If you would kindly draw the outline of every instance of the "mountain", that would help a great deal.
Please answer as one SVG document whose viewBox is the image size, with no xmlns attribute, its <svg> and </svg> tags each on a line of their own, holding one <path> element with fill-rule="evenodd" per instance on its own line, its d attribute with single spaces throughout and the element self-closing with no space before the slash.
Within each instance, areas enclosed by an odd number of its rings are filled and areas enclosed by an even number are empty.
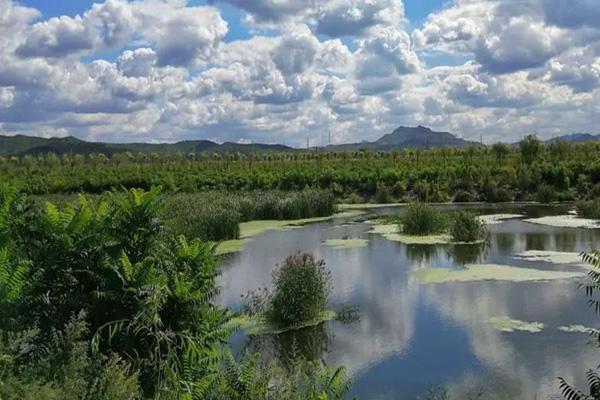
<svg viewBox="0 0 600 400">
<path fill-rule="evenodd" d="M 88 142 L 73 137 L 59 138 L 48 138 L 30 137 L 21 135 L 13 136 L 0 136 L 0 155 L 34 155 L 47 153 L 66 154 L 81 154 L 102 153 L 108 155 L 130 151 L 135 153 L 142 152 L 147 153 L 174 154 L 180 152 L 185 154 L 207 152 L 223 153 L 280 152 L 294 151 L 298 149 L 278 144 L 243 144 L 228 142 L 221 144 L 206 140 L 191 140 L 174 143 L 114 143 Z M 325 146 L 324 151 L 357 151 L 361 149 L 368 149 L 376 151 L 387 151 L 406 148 L 413 148 L 462 147 L 479 144 L 476 142 L 468 141 L 448 132 L 437 132 L 422 126 L 415 127 L 400 127 L 373 142 L 364 142 Z M 576 135 L 565 136 L 571 137 Z"/>
<path fill-rule="evenodd" d="M 243 144 L 228 142 L 221 144 L 206 140 L 184 141 L 171 144 L 165 143 L 156 144 L 148 143 L 114 143 L 88 142 L 73 137 L 57 138 L 42 138 L 19 135 L 15 136 L 0 136 L 0 155 L 34 155 L 52 153 L 60 155 L 65 154 L 81 154 L 88 155 L 94 153 L 102 153 L 108 155 L 130 151 L 135 153 L 139 152 L 167 154 L 174 154 L 180 152 L 187 154 L 191 152 L 201 153 L 206 151 L 221 153 L 229 152 L 234 153 L 238 152 L 245 153 L 256 152 L 278 152 L 295 150 L 290 147 L 277 144 Z"/>
<path fill-rule="evenodd" d="M 373 142 L 366 142 L 326 146 L 326 149 L 331 151 L 368 149 L 382 151 L 387 151 L 395 149 L 412 148 L 432 148 L 448 146 L 449 147 L 463 147 L 471 145 L 476 145 L 479 143 L 464 140 L 448 132 L 437 132 L 422 126 L 415 127 L 401 127 Z"/>
<path fill-rule="evenodd" d="M 574 133 L 572 134 L 555 137 L 546 141 L 545 143 L 551 143 L 561 141 L 571 143 L 580 143 L 591 142 L 600 140 L 600 135 L 594 135 L 587 133 Z"/>
</svg>

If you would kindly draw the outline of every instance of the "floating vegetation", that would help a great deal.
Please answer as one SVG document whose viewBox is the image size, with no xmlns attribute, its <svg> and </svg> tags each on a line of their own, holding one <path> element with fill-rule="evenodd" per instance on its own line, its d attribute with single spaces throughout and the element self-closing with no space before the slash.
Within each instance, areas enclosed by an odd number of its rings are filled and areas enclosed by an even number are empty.
<svg viewBox="0 0 600 400">
<path fill-rule="evenodd" d="M 498 224 L 511 219 L 521 218 L 524 216 L 520 214 L 490 214 L 488 215 L 483 215 L 479 216 L 480 221 L 488 225 Z"/>
<path fill-rule="evenodd" d="M 562 252 L 552 251 L 531 250 L 523 252 L 514 255 L 513 258 L 534 262 L 545 262 L 555 264 L 571 264 L 588 268 L 587 264 L 583 263 L 581 255 L 575 252 Z"/>
<path fill-rule="evenodd" d="M 240 235 L 240 239 L 230 240 L 224 241 L 219 244 L 216 249 L 216 254 L 221 255 L 241 251 L 246 243 L 255 236 L 270 230 L 277 230 L 282 231 L 297 228 L 306 224 L 326 221 L 334 219 L 354 217 L 365 213 L 357 210 L 342 212 L 330 216 L 309 218 L 291 220 L 261 220 L 244 222 L 239 225 Z"/>
<path fill-rule="evenodd" d="M 526 282 L 547 281 L 578 278 L 585 277 L 585 273 L 556 271 L 546 271 L 542 270 L 501 265 L 487 264 L 469 264 L 460 269 L 436 268 L 426 268 L 415 271 L 413 275 L 421 284 L 432 284 L 454 282 L 500 281 L 521 282 Z"/>
<path fill-rule="evenodd" d="M 358 204 L 342 204 L 338 205 L 338 210 L 363 210 L 376 209 L 392 207 L 397 207 L 406 206 L 408 203 L 384 203 L 380 204 L 366 203 L 360 203 Z"/>
<path fill-rule="evenodd" d="M 579 218 L 574 215 L 560 215 L 558 216 L 548 216 L 539 218 L 527 219 L 523 220 L 526 222 L 543 225 L 556 227 L 563 228 L 561 227 L 570 228 L 587 228 L 589 229 L 600 228 L 600 224 L 596 220 L 583 218 Z"/>
<path fill-rule="evenodd" d="M 463 242 L 454 242 L 449 234 L 422 235 L 410 235 L 401 233 L 398 224 L 380 224 L 376 222 L 369 222 L 374 226 L 368 233 L 378 234 L 391 241 L 401 242 L 405 244 L 426 244 L 430 245 L 439 244 L 467 244 Z M 484 240 L 479 240 L 475 242 L 470 242 L 473 244 L 479 244 L 484 242 Z"/>
<path fill-rule="evenodd" d="M 269 335 L 275 335 L 291 331 L 319 325 L 327 321 L 336 319 L 337 315 L 335 311 L 324 311 L 316 318 L 298 324 L 287 326 L 282 326 L 270 321 L 264 315 L 243 313 L 236 316 L 231 319 L 228 324 L 228 328 L 238 328 L 243 329 L 246 334 L 250 336 Z"/>
<path fill-rule="evenodd" d="M 369 240 L 363 239 L 329 239 L 322 242 L 327 246 L 331 247 L 335 249 L 344 249 L 363 248 L 367 246 Z"/>
<path fill-rule="evenodd" d="M 451 236 L 446 234 L 436 235 L 427 235 L 423 236 L 417 235 L 409 235 L 401 233 L 398 224 L 375 224 L 369 233 L 378 234 L 389 240 L 400 242 L 407 244 L 442 244 L 451 243 Z"/>
<path fill-rule="evenodd" d="M 598 332 L 595 329 L 583 326 L 584 325 L 571 325 L 567 326 L 562 326 L 558 327 L 558 330 L 565 332 L 574 333 L 579 333 L 592 334 Z"/>
<path fill-rule="evenodd" d="M 496 329 L 502 332 L 511 332 L 520 331 L 534 333 L 538 333 L 542 331 L 545 327 L 544 323 L 536 322 L 528 322 L 512 319 L 505 316 L 499 317 L 492 317 L 489 321 L 492 326 Z"/>
</svg>

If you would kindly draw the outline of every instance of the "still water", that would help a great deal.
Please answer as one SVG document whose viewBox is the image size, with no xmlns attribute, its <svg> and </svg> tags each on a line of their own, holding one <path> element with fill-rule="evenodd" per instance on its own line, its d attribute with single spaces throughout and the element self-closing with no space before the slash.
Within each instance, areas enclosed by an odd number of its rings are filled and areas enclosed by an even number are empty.
<svg viewBox="0 0 600 400">
<path fill-rule="evenodd" d="M 373 210 L 358 217 L 307 225 L 296 229 L 266 232 L 250 241 L 242 252 L 225 257 L 222 264 L 220 303 L 235 309 L 240 306 L 240 296 L 251 290 L 270 285 L 272 269 L 288 255 L 299 251 L 311 253 L 325 260 L 332 273 L 333 291 L 329 302 L 334 310 L 346 305 L 358 306 L 360 319 L 350 323 L 331 321 L 320 326 L 273 337 L 251 339 L 238 332 L 233 339 L 234 347 L 257 346 L 284 360 L 292 353 L 301 353 L 310 359 L 322 359 L 332 366 L 345 365 L 354 382 L 352 393 L 362 399 L 417 399 L 433 387 L 444 386 L 459 399 L 483 389 L 486 398 L 547 399 L 558 394 L 557 377 L 561 376 L 573 383 L 584 385 L 585 371 L 597 365 L 600 352 L 586 343 L 591 339 L 584 333 L 563 332 L 557 327 L 577 324 L 597 328 L 597 318 L 587 306 L 585 294 L 578 286 L 578 279 L 525 283 L 489 281 L 433 284 L 420 284 L 412 275 L 413 271 L 426 267 L 458 268 L 465 263 L 497 264 L 553 270 L 582 271 L 579 266 L 517 260 L 513 255 L 528 250 L 576 252 L 600 249 L 600 229 L 559 228 L 537 225 L 516 219 L 488 226 L 490 233 L 489 245 L 482 247 L 439 245 L 405 245 L 368 232 L 372 226 L 364 222 L 376 215 L 403 213 L 403 208 Z M 473 210 L 481 214 L 514 213 L 531 217 L 565 214 L 569 207 L 489 206 Z M 546 327 L 540 332 L 503 332 L 493 327 L 489 318 L 505 316 L 518 320 L 543 323 Z M 323 240 L 341 238 L 363 238 L 369 240 L 367 247 L 352 249 L 333 249 L 324 245 Z M 446 206 L 449 211 L 459 206 Z"/>
</svg>

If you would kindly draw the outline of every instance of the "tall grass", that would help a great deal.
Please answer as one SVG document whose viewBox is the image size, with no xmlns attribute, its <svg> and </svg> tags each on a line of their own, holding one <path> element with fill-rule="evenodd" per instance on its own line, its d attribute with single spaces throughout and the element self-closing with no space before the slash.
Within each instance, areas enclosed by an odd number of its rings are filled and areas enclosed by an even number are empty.
<svg viewBox="0 0 600 400">
<path fill-rule="evenodd" d="M 444 214 L 438 210 L 428 205 L 421 203 L 413 203 L 408 208 L 406 213 L 401 219 L 401 227 L 402 232 L 412 235 L 425 235 L 438 234 L 446 231 L 448 225 L 448 221 Z"/>
<path fill-rule="evenodd" d="M 456 213 L 453 217 L 450 227 L 450 231 L 453 241 L 458 242 L 463 242 L 467 243 L 476 242 L 484 239 L 487 237 L 488 233 L 484 223 L 473 213 L 466 211 Z"/>
<path fill-rule="evenodd" d="M 285 220 L 329 216 L 335 213 L 337 209 L 334 196 L 329 191 L 311 190 L 290 193 L 277 191 L 241 193 L 225 192 L 211 192 L 188 194 L 181 193 L 167 197 L 165 211 L 169 227 L 177 233 L 183 234 L 188 237 L 198 237 L 204 240 L 219 241 L 239 238 L 239 223 L 252 220 Z"/>
<path fill-rule="evenodd" d="M 577 202 L 576 205 L 577 212 L 580 217 L 592 219 L 600 219 L 600 199 L 595 199 L 593 200 L 586 200 Z"/>
</svg>

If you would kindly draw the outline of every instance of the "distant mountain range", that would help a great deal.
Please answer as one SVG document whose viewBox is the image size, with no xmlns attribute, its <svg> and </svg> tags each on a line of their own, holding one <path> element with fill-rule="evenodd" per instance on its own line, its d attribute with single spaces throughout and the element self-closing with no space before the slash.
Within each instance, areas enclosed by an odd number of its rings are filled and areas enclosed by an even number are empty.
<svg viewBox="0 0 600 400">
<path fill-rule="evenodd" d="M 230 152 L 234 153 L 239 152 L 245 153 L 256 152 L 279 152 L 295 150 L 288 146 L 276 144 L 242 144 L 228 142 L 221 144 L 206 140 L 183 141 L 171 144 L 167 143 L 154 144 L 150 143 L 116 143 L 88 142 L 73 137 L 57 138 L 49 138 L 49 139 L 19 135 L 15 136 L 0 136 L 0 155 L 32 155 L 54 153 L 59 155 L 66 154 L 83 154 L 102 153 L 108 155 L 130 151 L 135 153 L 140 152 L 149 153 L 172 154 L 180 152 L 187 154 L 193 152 L 199 153 L 204 152 L 210 152 L 223 153 Z"/>
<path fill-rule="evenodd" d="M 57 138 L 44 138 L 19 135 L 15 136 L 0 136 L 0 155 L 34 155 L 50 153 L 63 154 L 83 154 L 100 153 L 111 155 L 128 151 L 135 152 L 170 154 L 181 152 L 185 154 L 193 152 L 235 153 L 268 152 L 283 152 L 300 150 L 288 146 L 277 144 L 243 144 L 228 142 L 221 144 L 206 140 L 196 140 L 157 144 L 147 143 L 116 143 L 88 142 L 73 137 Z M 326 146 L 323 150 L 332 151 L 356 151 L 362 149 L 368 149 L 376 151 L 386 151 L 407 148 L 413 148 L 462 147 L 480 144 L 462 139 L 449 132 L 437 132 L 422 126 L 416 127 L 401 127 L 373 142 L 352 143 Z M 579 143 L 600 140 L 600 135 L 593 135 L 585 133 L 576 133 L 547 140 L 546 144 L 561 140 L 570 143 Z"/>
</svg>

